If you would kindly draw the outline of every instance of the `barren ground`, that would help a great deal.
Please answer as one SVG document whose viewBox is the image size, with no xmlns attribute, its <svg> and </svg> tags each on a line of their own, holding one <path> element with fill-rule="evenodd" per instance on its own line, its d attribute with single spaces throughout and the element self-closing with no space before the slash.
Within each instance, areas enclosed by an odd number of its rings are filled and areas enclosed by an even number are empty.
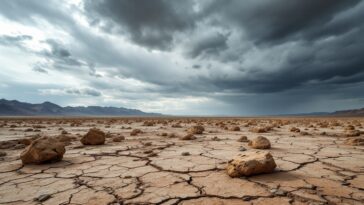
<svg viewBox="0 0 364 205">
<path fill-rule="evenodd" d="M 15 118 L 2 118 L 0 122 L 0 141 L 30 138 L 35 135 L 58 137 L 64 129 L 64 135 L 76 138 L 67 147 L 62 161 L 54 163 L 37 165 L 23 165 L 19 157 L 24 148 L 22 144 L 1 149 L 7 155 L 0 158 L 0 204 L 157 204 L 275 204 L 279 205 L 292 204 L 364 204 L 364 146 L 347 144 L 346 139 L 364 138 L 364 118 L 260 118 L 256 119 L 246 118 L 91 118 L 78 119 L 74 118 L 29 118 L 25 119 Z M 260 135 L 269 139 L 273 147 L 269 149 L 278 166 L 273 173 L 240 178 L 230 178 L 225 171 L 226 162 L 242 151 L 241 147 L 251 150 L 247 142 L 236 141 L 242 136 L 247 136 L 249 140 Z M 91 127 L 96 127 L 109 134 L 105 145 L 91 146 L 82 146 L 79 140 Z M 198 124 L 202 125 L 205 129 L 204 133 L 197 135 L 195 140 L 182 140 L 178 138 L 187 135 L 186 129 Z M 259 127 L 271 127 L 266 132 L 258 133 L 251 129 Z M 129 136 L 132 129 L 139 129 L 143 132 L 135 136 Z M 122 135 L 126 138 L 120 142 L 114 142 L 113 137 Z M 300 132 L 289 131 L 293 127 L 299 128 Z M 239 127 L 241 131 L 230 131 L 235 126 Z M 359 136 L 351 136 L 355 130 Z"/>
</svg>

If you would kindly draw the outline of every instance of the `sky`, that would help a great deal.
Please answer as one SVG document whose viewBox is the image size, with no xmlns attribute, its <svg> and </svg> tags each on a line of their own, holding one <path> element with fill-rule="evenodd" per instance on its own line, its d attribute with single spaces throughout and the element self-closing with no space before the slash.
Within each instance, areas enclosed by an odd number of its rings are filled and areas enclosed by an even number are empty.
<svg viewBox="0 0 364 205">
<path fill-rule="evenodd" d="M 177 115 L 266 115 L 331 111 L 364 107 L 364 1 L 356 0 L 288 0 L 95 0 L 2 0 L 0 6 L 0 98 L 36 103 L 50 101 L 63 106 L 83 106 L 94 105 L 133 108 L 145 111 Z"/>
</svg>

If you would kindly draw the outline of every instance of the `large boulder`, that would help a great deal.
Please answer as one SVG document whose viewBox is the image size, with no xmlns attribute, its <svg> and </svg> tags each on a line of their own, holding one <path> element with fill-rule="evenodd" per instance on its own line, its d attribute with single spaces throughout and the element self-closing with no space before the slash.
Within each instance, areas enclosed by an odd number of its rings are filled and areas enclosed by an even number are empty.
<svg viewBox="0 0 364 205">
<path fill-rule="evenodd" d="M 101 145 L 105 143 L 105 140 L 106 134 L 102 131 L 98 129 L 94 128 L 92 129 L 90 129 L 87 134 L 84 135 L 81 139 L 81 143 L 85 145 Z"/>
<path fill-rule="evenodd" d="M 250 151 L 252 152 L 247 152 L 238 155 L 228 162 L 228 164 L 226 168 L 227 174 L 231 177 L 235 177 L 248 176 L 265 173 L 269 173 L 273 172 L 276 167 L 276 164 L 272 156 L 269 152 L 259 151 Z"/>
<path fill-rule="evenodd" d="M 65 147 L 64 143 L 58 141 L 57 139 L 45 137 L 43 137 L 34 141 L 28 146 L 25 149 L 21 154 L 20 157 L 22 161 L 23 164 L 39 164 L 43 163 L 54 162 L 62 160 L 63 156 L 65 152 Z"/>
<path fill-rule="evenodd" d="M 262 136 L 259 136 L 253 139 L 254 140 L 249 141 L 249 144 L 248 145 L 255 149 L 269 149 L 271 146 L 270 141 L 266 138 Z"/>
</svg>

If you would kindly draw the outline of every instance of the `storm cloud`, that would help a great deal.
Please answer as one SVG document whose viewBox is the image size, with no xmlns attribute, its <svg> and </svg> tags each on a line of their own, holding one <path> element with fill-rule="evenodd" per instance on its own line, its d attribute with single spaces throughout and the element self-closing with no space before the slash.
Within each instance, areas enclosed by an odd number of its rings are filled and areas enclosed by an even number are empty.
<svg viewBox="0 0 364 205">
<path fill-rule="evenodd" d="M 51 1 L 44 3 L 33 0 L 4 0 L 0 6 L 0 21 L 7 32 L 0 33 L 0 51 L 3 56 L 0 60 L 6 73 L 0 75 L 6 85 L 18 87 L 26 83 L 40 102 L 59 95 L 57 99 L 65 105 L 73 104 L 92 104 L 122 106 L 171 114 L 207 114 L 240 115 L 296 113 L 355 108 L 363 105 L 364 95 L 360 88 L 364 88 L 364 21 L 364 2 L 359 0 L 335 1 L 297 0 L 288 1 L 278 0 L 225 0 L 180 1 L 174 0 L 107 0 Z M 23 98 L 26 102 L 28 97 L 1 90 L 5 98 Z M 32 81 L 20 72 L 27 69 L 36 80 Z M 19 60 L 17 56 L 24 56 L 24 61 Z"/>
</svg>

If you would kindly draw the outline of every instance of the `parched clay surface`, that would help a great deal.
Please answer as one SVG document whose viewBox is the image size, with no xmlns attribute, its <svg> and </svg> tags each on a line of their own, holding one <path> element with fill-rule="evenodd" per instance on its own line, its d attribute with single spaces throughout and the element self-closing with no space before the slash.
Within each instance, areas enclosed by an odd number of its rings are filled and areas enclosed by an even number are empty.
<svg viewBox="0 0 364 205">
<path fill-rule="evenodd" d="M 348 138 L 364 138 L 364 118 L 257 118 L 162 118 L 67 118 L 6 118 L 0 119 L 0 143 L 17 139 L 30 139 L 36 135 L 52 137 L 69 136 L 71 140 L 68 144 L 62 161 L 54 163 L 37 165 L 21 165 L 20 154 L 25 146 L 16 146 L 0 149 L 7 154 L 0 157 L 0 204 L 65 204 L 180 204 L 187 205 L 192 204 L 217 205 L 228 204 L 237 205 L 253 204 L 301 205 L 330 204 L 364 204 L 364 146 L 356 146 L 345 143 Z M 278 166 L 273 173 L 240 178 L 232 178 L 227 175 L 225 169 L 227 162 L 238 154 L 254 149 L 248 146 L 248 142 L 237 142 L 242 135 L 252 139 L 258 136 L 264 136 L 272 143 L 269 150 Z M 108 134 L 104 145 L 86 146 L 81 144 L 79 140 L 89 129 L 95 127 Z M 206 130 L 201 134 L 196 134 L 194 140 L 181 140 L 187 133 L 188 128 L 199 124 Z M 347 134 L 353 128 L 359 131 L 359 136 L 351 136 Z M 140 129 L 141 133 L 131 136 L 132 129 Z M 124 136 L 125 140 L 114 142 L 112 138 Z"/>
</svg>

